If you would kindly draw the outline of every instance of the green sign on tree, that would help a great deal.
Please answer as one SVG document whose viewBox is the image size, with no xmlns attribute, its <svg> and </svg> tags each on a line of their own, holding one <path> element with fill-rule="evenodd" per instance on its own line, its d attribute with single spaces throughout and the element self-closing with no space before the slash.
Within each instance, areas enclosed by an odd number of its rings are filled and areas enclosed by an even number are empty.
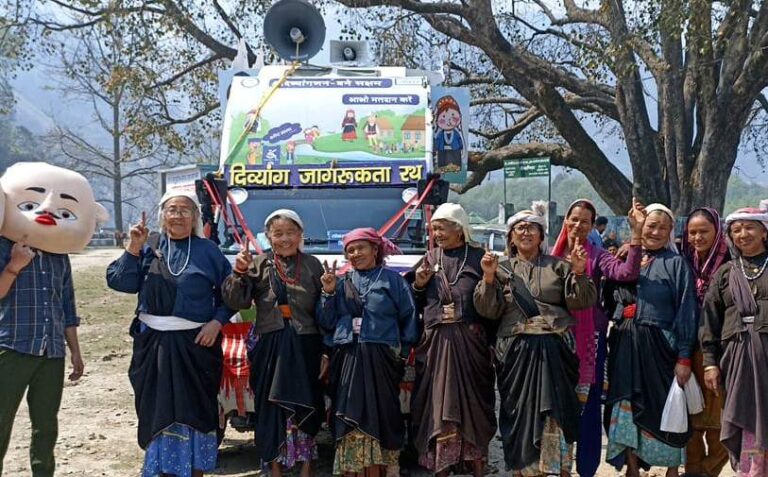
<svg viewBox="0 0 768 477">
<path fill-rule="evenodd" d="M 535 158 L 508 159 L 504 161 L 504 175 L 505 179 L 513 178 L 536 177 L 548 177 L 550 173 L 550 159 L 547 157 L 539 157 Z"/>
</svg>

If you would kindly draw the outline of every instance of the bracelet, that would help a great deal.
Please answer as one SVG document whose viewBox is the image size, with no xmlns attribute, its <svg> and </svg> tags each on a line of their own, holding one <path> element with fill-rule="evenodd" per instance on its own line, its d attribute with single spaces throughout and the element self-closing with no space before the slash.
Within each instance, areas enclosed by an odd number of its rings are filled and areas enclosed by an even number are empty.
<svg viewBox="0 0 768 477">
<path fill-rule="evenodd" d="M 335 291 L 331 293 L 328 293 L 323 290 L 322 289 L 321 294 L 322 296 L 326 298 L 334 297 L 336 293 Z"/>
<path fill-rule="evenodd" d="M 683 365 L 689 367 L 691 367 L 691 359 L 687 358 L 680 358 L 677 360 L 677 364 Z"/>
<path fill-rule="evenodd" d="M 419 293 L 421 293 L 425 291 L 425 288 L 419 288 L 415 285 L 415 281 L 411 286 L 414 292 Z"/>
<path fill-rule="evenodd" d="M 244 275 L 248 273 L 248 269 L 242 270 L 236 267 L 233 270 L 234 272 L 239 274 Z"/>
<path fill-rule="evenodd" d="M 719 367 L 715 365 L 705 366 L 704 371 L 707 372 L 713 370 L 719 370 Z"/>
</svg>

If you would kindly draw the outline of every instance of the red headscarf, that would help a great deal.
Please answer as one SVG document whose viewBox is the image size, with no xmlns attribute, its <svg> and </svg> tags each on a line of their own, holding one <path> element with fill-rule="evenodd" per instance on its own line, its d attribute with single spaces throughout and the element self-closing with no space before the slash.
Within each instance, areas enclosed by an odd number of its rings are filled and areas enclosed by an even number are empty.
<svg viewBox="0 0 768 477">
<path fill-rule="evenodd" d="M 385 237 L 381 236 L 374 228 L 366 227 L 368 228 L 357 228 L 345 234 L 342 241 L 344 249 L 352 242 L 360 240 L 364 240 L 370 242 L 378 248 L 378 253 L 376 259 L 376 264 L 381 265 L 387 256 L 395 254 L 400 254 L 401 250 L 395 244 Z"/>
</svg>

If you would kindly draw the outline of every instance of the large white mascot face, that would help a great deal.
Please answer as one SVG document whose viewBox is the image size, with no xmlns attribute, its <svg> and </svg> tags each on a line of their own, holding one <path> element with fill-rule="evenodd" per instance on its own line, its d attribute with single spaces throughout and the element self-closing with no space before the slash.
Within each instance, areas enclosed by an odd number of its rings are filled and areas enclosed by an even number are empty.
<svg viewBox="0 0 768 477">
<path fill-rule="evenodd" d="M 7 169 L 0 181 L 5 196 L 4 217 L 0 234 L 15 242 L 23 241 L 31 247 L 53 253 L 68 253 L 80 251 L 89 243 L 98 223 L 105 222 L 109 218 L 106 209 L 95 201 L 93 191 L 85 177 L 73 171 L 41 162 L 34 163 L 25 162 L 15 164 Z"/>
</svg>

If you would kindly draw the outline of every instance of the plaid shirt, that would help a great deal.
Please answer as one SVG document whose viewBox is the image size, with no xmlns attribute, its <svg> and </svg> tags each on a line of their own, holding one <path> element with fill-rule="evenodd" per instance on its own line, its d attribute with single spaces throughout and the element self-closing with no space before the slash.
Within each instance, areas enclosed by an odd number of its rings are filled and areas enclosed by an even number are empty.
<svg viewBox="0 0 768 477">
<path fill-rule="evenodd" d="M 38 251 L 32 261 L 22 269 L 5 297 L 0 300 L 0 347 L 7 348 L 22 353 L 53 358 L 63 358 L 65 354 L 64 328 L 79 325 L 79 319 L 76 314 L 73 283 L 69 256 L 65 254 L 55 254 Z M 9 264 L 13 242 L 0 236 L 0 272 Z"/>
</svg>

